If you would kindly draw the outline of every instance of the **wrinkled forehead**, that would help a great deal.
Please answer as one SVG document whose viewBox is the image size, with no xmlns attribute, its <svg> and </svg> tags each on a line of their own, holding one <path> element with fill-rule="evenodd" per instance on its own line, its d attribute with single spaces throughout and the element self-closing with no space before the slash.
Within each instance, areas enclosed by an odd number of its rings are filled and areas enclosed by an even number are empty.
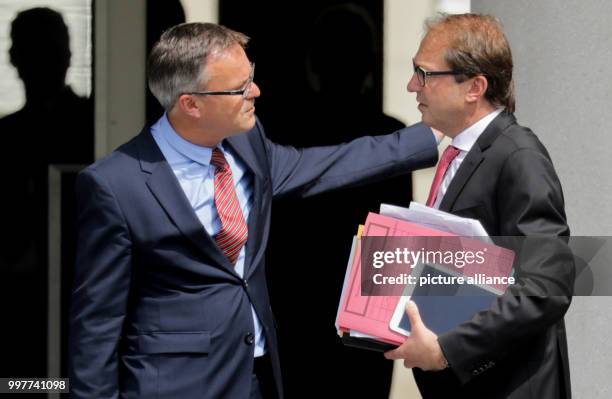
<svg viewBox="0 0 612 399">
<path fill-rule="evenodd" d="M 207 70 L 228 70 L 234 73 L 242 71 L 247 74 L 250 72 L 251 64 L 244 50 L 240 45 L 236 44 L 226 48 L 210 53 L 205 62 Z"/>
<path fill-rule="evenodd" d="M 239 45 L 235 45 L 210 55 L 207 60 L 204 75 L 206 78 L 206 83 L 212 83 L 219 80 L 231 86 L 239 85 L 248 79 L 251 73 L 251 64 L 243 48 Z"/>
</svg>

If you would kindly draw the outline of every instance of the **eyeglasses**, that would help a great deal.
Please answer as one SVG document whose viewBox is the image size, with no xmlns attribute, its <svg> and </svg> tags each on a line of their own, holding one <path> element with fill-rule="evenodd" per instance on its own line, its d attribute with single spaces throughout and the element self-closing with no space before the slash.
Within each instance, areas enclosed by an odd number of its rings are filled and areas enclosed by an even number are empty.
<svg viewBox="0 0 612 399">
<path fill-rule="evenodd" d="M 253 85 L 255 69 L 255 63 L 251 63 L 251 71 L 248 79 L 244 87 L 240 89 L 235 90 L 217 91 L 197 91 L 183 93 L 185 94 L 206 96 L 213 95 L 241 95 L 245 99 L 247 98 Z"/>
<path fill-rule="evenodd" d="M 416 75 L 421 86 L 424 87 L 426 83 L 426 78 L 430 76 L 451 75 L 460 75 L 464 72 L 454 70 L 440 71 L 428 71 L 424 70 L 421 66 L 417 66 L 413 61 L 414 72 Z"/>
</svg>

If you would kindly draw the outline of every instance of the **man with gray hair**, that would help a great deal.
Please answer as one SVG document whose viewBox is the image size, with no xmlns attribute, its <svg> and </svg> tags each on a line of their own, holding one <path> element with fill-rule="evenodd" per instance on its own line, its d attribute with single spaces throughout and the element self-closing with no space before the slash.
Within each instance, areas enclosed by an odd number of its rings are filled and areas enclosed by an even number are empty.
<svg viewBox="0 0 612 399">
<path fill-rule="evenodd" d="M 79 241 L 71 306 L 70 363 L 71 391 L 74 398 L 283 398 L 277 340 L 265 277 L 265 250 L 269 232 L 272 197 L 286 195 L 306 196 L 391 176 L 434 164 L 437 156 L 436 141 L 430 129 L 420 123 L 386 136 L 364 137 L 342 145 L 301 149 L 276 145 L 268 140 L 255 114 L 255 100 L 261 92 L 254 80 L 255 65 L 249 62 L 244 50 L 248 38 L 216 24 L 193 23 L 179 25 L 164 33 L 151 52 L 149 63 L 149 87 L 167 111 L 158 121 L 111 154 L 83 171 L 77 179 L 78 229 Z M 319 265 L 321 277 L 330 265 Z M 292 267 L 289 259 L 280 267 Z"/>
</svg>

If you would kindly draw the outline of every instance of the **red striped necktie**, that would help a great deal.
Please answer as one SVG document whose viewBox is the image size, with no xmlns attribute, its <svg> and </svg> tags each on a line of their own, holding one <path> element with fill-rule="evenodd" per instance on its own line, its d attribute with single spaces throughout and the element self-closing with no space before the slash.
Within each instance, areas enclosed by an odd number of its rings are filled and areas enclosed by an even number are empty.
<svg viewBox="0 0 612 399">
<path fill-rule="evenodd" d="M 431 207 L 435 204 L 440 186 L 443 180 L 445 174 L 448 168 L 451 163 L 457 156 L 461 150 L 451 145 L 450 144 L 445 150 L 442 155 L 438 164 L 426 204 L 427 206 Z"/>
<path fill-rule="evenodd" d="M 216 167 L 214 182 L 214 194 L 215 204 L 222 226 L 215 238 L 218 246 L 234 266 L 242 248 L 247 241 L 248 233 L 247 227 L 235 189 L 231 170 L 222 152 L 217 147 L 212 152 L 211 164 Z"/>
</svg>

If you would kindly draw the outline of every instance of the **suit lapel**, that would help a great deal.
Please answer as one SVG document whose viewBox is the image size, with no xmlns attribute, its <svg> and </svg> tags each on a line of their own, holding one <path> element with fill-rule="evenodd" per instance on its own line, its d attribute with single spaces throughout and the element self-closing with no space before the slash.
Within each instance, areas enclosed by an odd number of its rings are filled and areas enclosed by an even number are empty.
<svg viewBox="0 0 612 399">
<path fill-rule="evenodd" d="M 185 236 L 197 247 L 217 264 L 239 278 L 232 265 L 204 228 L 187 199 L 174 174 L 154 140 L 149 129 L 145 128 L 139 138 L 140 159 L 142 171 L 150 175 L 146 181 L 147 186 L 173 222 L 181 232 Z"/>
<path fill-rule="evenodd" d="M 439 209 L 447 212 L 451 210 L 458 196 L 469 179 L 470 177 L 483 160 L 483 155 L 480 148 L 475 144 L 468 153 L 458 169 L 449 186 L 440 204 Z"/>
<path fill-rule="evenodd" d="M 467 183 L 474 172 L 482 162 L 486 156 L 486 151 L 502 132 L 511 124 L 516 122 L 514 115 L 504 111 L 497 116 L 485 129 L 464 159 L 451 182 L 441 202 L 439 209 L 447 212 L 451 211 L 459 195 Z"/>
</svg>

